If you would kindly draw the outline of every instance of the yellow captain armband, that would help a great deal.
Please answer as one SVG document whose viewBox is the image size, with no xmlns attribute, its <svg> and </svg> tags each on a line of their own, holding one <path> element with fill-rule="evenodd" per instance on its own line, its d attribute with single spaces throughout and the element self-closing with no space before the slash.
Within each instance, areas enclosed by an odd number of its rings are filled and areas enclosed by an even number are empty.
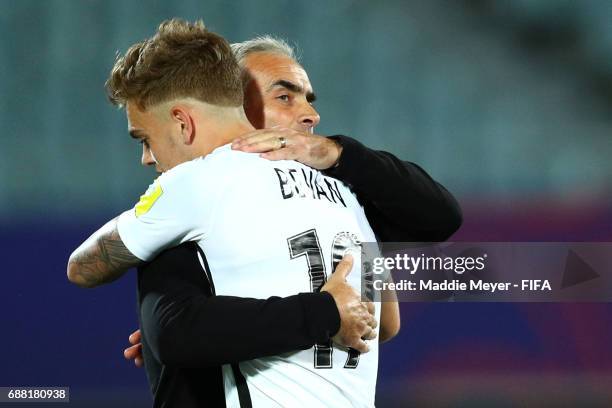
<svg viewBox="0 0 612 408">
<path fill-rule="evenodd" d="M 135 212 L 136 218 L 140 216 L 147 213 L 152 207 L 157 200 L 163 193 L 162 187 L 156 179 L 149 187 L 145 193 L 141 196 L 139 201 L 135 207 Z"/>
</svg>

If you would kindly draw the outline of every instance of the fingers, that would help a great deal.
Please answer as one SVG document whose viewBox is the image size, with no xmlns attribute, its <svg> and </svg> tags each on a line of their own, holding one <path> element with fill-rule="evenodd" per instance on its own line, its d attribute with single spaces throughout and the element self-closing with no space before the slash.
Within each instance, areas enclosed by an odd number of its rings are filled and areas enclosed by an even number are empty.
<svg viewBox="0 0 612 408">
<path fill-rule="evenodd" d="M 270 133 L 269 129 L 260 129 L 242 135 L 232 141 L 232 147 L 237 146 L 249 144 L 254 141 L 264 140 L 262 139 L 268 136 Z"/>
<path fill-rule="evenodd" d="M 359 331 L 364 334 L 358 335 L 342 336 L 342 335 L 333 337 L 333 341 L 341 346 L 353 348 L 363 353 L 367 352 L 369 351 L 369 347 L 366 342 L 368 340 L 375 340 L 378 334 L 377 331 L 370 328 L 368 328 L 363 331 Z"/>
<path fill-rule="evenodd" d="M 376 327 L 377 329 L 378 323 L 374 315 L 369 312 L 365 313 L 366 307 L 363 302 L 361 305 L 364 310 L 362 316 L 361 314 L 361 319 L 360 323 L 359 330 L 360 337 L 369 336 L 374 332 L 374 337 L 376 337 L 375 332 Z"/>
<path fill-rule="evenodd" d="M 295 160 L 313 168 L 321 170 L 329 168 L 338 162 L 342 148 L 337 142 L 326 137 L 299 130 L 284 128 L 274 128 L 270 129 L 263 129 L 254 131 L 235 139 L 232 143 L 231 149 L 252 153 L 269 153 L 260 157 L 271 160 Z M 286 154 L 268 154 L 281 150 Z M 286 143 L 282 144 L 280 138 L 284 138 Z"/>
<path fill-rule="evenodd" d="M 361 336 L 357 337 L 352 341 L 353 345 L 350 345 L 350 347 L 356 348 L 354 344 L 359 344 L 364 340 L 374 340 L 377 336 L 377 332 L 375 329 L 377 325 L 376 320 L 372 318 L 364 327 L 361 331 Z"/>
<path fill-rule="evenodd" d="M 249 145 L 253 143 L 256 143 L 269 138 L 269 133 L 267 129 L 259 130 L 243 135 L 240 137 L 233 140 L 231 145 L 232 149 L 237 150 L 243 150 L 244 147 Z"/>
<path fill-rule="evenodd" d="M 141 331 L 139 330 L 134 331 L 129 337 L 129 340 L 130 344 L 135 345 L 139 343 L 141 343 Z"/>
<path fill-rule="evenodd" d="M 144 363 L 142 355 L 142 344 L 138 344 L 134 345 L 124 350 L 124 357 L 128 360 L 134 360 L 134 362 L 135 366 L 141 368 L 144 364 Z"/>
<path fill-rule="evenodd" d="M 363 340 L 372 340 L 376 338 L 377 337 L 377 333 L 376 331 L 371 329 L 368 333 L 363 336 L 362 337 Z"/>
<path fill-rule="evenodd" d="M 346 280 L 352 269 L 353 265 L 353 258 L 351 254 L 346 254 L 341 261 L 337 266 L 330 279 L 337 279 Z"/>
<path fill-rule="evenodd" d="M 261 153 L 260 156 L 265 159 L 273 161 L 282 160 L 295 160 L 299 157 L 295 149 L 288 147 L 289 148 L 284 148 Z"/>
<path fill-rule="evenodd" d="M 144 363 L 142 356 L 141 331 L 138 329 L 132 333 L 129 337 L 129 341 L 132 345 L 124 350 L 124 357 L 128 360 L 134 360 L 134 364 L 138 367 L 143 367 Z"/>
<path fill-rule="evenodd" d="M 369 352 L 369 347 L 365 341 L 361 339 L 359 339 L 349 346 L 350 347 L 362 353 L 366 353 Z"/>
<path fill-rule="evenodd" d="M 277 150 L 281 148 L 281 143 L 279 139 L 281 137 L 285 138 L 286 145 L 290 145 L 290 140 L 294 135 L 295 131 L 289 129 L 274 128 L 270 129 L 265 129 L 254 131 L 234 140 L 232 143 L 232 149 L 246 152 L 261 153 Z"/>
<path fill-rule="evenodd" d="M 281 143 L 278 137 L 271 137 L 263 140 L 253 141 L 246 144 L 241 144 L 233 149 L 238 150 L 245 152 L 252 153 L 263 153 L 278 150 L 281 148 Z"/>
<path fill-rule="evenodd" d="M 367 302 L 366 304 L 368 312 L 370 315 L 374 316 L 375 312 L 375 306 L 373 302 Z"/>
<path fill-rule="evenodd" d="M 129 360 L 135 359 L 140 356 L 142 351 L 141 350 L 142 346 L 140 343 L 125 349 L 124 352 L 124 357 Z"/>
<path fill-rule="evenodd" d="M 136 357 L 134 361 L 136 367 L 139 367 L 137 368 L 143 367 L 144 363 L 144 362 L 142 357 Z"/>
<path fill-rule="evenodd" d="M 374 315 L 369 315 L 367 322 L 368 327 L 375 330 L 378 325 L 378 323 Z"/>
<path fill-rule="evenodd" d="M 283 131 L 288 130 L 279 125 L 278 125 L 263 129 L 257 129 L 250 132 L 244 134 L 234 139 L 232 142 L 233 145 L 237 145 L 246 143 L 247 144 L 255 140 L 260 140 L 265 137 L 275 133 L 278 131 Z"/>
</svg>

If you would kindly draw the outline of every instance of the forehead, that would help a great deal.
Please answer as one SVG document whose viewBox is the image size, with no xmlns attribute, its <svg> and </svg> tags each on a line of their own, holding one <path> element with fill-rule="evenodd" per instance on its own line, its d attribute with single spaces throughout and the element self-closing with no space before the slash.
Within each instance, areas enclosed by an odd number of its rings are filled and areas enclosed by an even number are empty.
<svg viewBox="0 0 612 408">
<path fill-rule="evenodd" d="M 150 109 L 144 111 L 139 108 L 137 104 L 129 101 L 125 105 L 125 109 L 128 122 L 128 128 L 146 128 L 151 125 L 155 118 L 155 116 Z"/>
<path fill-rule="evenodd" d="M 125 110 L 129 127 L 137 126 L 137 123 L 141 120 L 144 113 L 137 107 L 135 103 L 127 101 L 125 105 Z"/>
<path fill-rule="evenodd" d="M 245 67 L 249 72 L 255 81 L 265 90 L 271 85 L 280 80 L 286 80 L 301 86 L 306 92 L 311 92 L 312 88 L 308 76 L 302 66 L 292 59 L 286 56 L 267 52 L 256 52 L 247 56 L 245 60 Z"/>
</svg>

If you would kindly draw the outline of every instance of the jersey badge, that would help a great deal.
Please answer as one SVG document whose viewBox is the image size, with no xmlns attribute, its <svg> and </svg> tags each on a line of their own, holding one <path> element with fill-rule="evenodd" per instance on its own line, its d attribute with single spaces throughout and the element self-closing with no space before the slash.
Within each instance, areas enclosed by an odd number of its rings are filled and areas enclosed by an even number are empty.
<svg viewBox="0 0 612 408">
<path fill-rule="evenodd" d="M 135 212 L 136 218 L 140 216 L 147 213 L 152 207 L 157 200 L 163 193 L 162 187 L 156 179 L 149 187 L 145 193 L 141 196 L 139 201 L 135 207 Z"/>
</svg>

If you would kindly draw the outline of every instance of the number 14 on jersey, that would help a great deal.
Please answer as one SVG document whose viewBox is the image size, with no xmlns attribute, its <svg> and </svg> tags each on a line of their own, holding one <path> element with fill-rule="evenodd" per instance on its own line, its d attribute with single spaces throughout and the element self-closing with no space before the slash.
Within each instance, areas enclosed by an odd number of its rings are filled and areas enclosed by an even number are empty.
<svg viewBox="0 0 612 408">
<path fill-rule="evenodd" d="M 287 239 L 289 249 L 290 259 L 294 259 L 302 256 L 306 257 L 310 282 L 310 288 L 312 292 L 318 292 L 325 283 L 327 277 L 325 269 L 325 264 L 319 240 L 315 229 L 310 229 Z M 332 259 L 331 270 L 334 271 L 346 252 L 350 250 L 359 251 L 361 244 L 356 235 L 348 232 L 342 232 L 335 235 L 332 245 Z M 332 358 L 333 350 L 333 346 L 331 341 L 325 344 L 315 344 L 314 349 L 314 368 L 333 368 L 333 362 Z M 360 353 L 349 347 L 347 359 L 343 367 L 348 369 L 357 367 Z"/>
</svg>

